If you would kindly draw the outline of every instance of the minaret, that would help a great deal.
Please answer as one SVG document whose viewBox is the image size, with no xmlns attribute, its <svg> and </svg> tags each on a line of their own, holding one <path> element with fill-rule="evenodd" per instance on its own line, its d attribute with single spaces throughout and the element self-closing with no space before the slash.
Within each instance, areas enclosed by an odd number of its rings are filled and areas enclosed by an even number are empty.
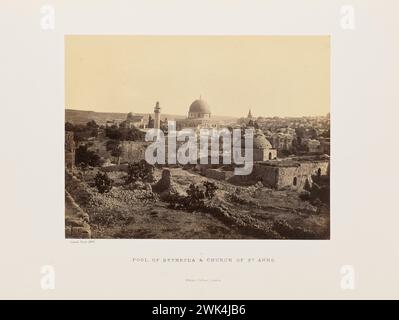
<svg viewBox="0 0 399 320">
<path fill-rule="evenodd" d="M 154 111 L 154 128 L 156 129 L 160 129 L 160 109 L 161 111 L 159 104 L 159 102 L 156 102 L 156 105 Z"/>
<path fill-rule="evenodd" d="M 249 109 L 248 116 L 247 117 L 248 119 L 252 119 L 252 116 L 251 109 Z"/>
</svg>

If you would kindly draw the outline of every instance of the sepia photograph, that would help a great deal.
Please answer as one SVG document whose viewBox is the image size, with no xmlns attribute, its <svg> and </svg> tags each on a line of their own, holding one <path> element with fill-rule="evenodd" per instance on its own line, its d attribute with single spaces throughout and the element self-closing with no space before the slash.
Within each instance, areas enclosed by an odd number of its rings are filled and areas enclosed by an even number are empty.
<svg viewBox="0 0 399 320">
<path fill-rule="evenodd" d="M 329 240 L 330 233 L 330 36 L 140 36 L 118 35 L 65 35 L 65 238 L 124 239 L 280 239 Z"/>
<path fill-rule="evenodd" d="M 1 83 L 0 105 L 2 109 L 1 200 L 0 300 L 138 300 L 129 311 L 132 316 L 190 318 L 219 316 L 254 319 L 270 311 L 265 302 L 284 300 L 349 300 L 398 299 L 399 294 L 398 169 L 399 148 L 395 148 L 399 114 L 399 36 L 398 1 L 220 0 L 183 0 L 21 1 L 0 1 L 2 18 Z M 88 308 L 91 318 L 94 309 L 104 313 L 105 308 Z"/>
</svg>

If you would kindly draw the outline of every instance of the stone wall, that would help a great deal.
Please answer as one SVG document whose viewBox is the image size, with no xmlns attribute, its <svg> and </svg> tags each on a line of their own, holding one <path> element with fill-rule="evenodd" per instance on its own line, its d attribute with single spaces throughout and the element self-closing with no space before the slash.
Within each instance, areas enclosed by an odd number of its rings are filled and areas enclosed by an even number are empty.
<svg viewBox="0 0 399 320">
<path fill-rule="evenodd" d="M 317 175 L 323 176 L 328 174 L 329 166 L 329 161 L 321 160 L 319 161 L 312 161 L 300 162 L 299 166 L 281 167 L 279 168 L 278 173 L 276 188 L 279 189 L 287 187 L 290 187 L 297 190 L 302 190 L 305 186 L 307 180 L 310 187 L 313 183 L 312 176 Z"/>
<path fill-rule="evenodd" d="M 65 170 L 65 238 L 91 238 L 91 232 L 89 222 L 89 215 L 78 205 L 76 201 L 83 202 L 87 202 L 90 197 L 82 181 L 73 175 L 72 171 L 68 170 Z"/>
<path fill-rule="evenodd" d="M 277 150 L 275 149 L 253 149 L 253 161 L 263 161 L 275 159 L 277 158 Z"/>
<path fill-rule="evenodd" d="M 133 162 L 137 162 L 145 158 L 145 153 L 146 147 L 152 142 L 138 141 L 121 141 L 121 145 L 122 153 L 119 159 L 121 163 Z M 106 149 L 106 142 L 110 139 L 104 139 L 102 140 L 94 141 L 94 145 L 89 148 L 96 152 L 99 156 L 103 158 L 113 160 L 111 161 L 116 162 L 116 157 L 111 156 L 111 152 Z"/>
<path fill-rule="evenodd" d="M 71 169 L 75 166 L 75 150 L 74 133 L 70 131 L 66 131 L 65 134 L 65 146 L 64 144 L 65 152 L 65 164 L 66 168 Z"/>
<path fill-rule="evenodd" d="M 209 168 L 205 170 L 205 175 L 206 177 L 218 180 L 227 180 L 234 176 L 234 172 L 230 171 L 225 171 L 218 169 L 213 169 Z"/>
<path fill-rule="evenodd" d="M 91 231 L 89 223 L 89 218 L 88 214 L 84 212 L 74 200 L 70 194 L 65 190 L 65 238 L 76 238 L 80 239 L 91 238 Z"/>
<path fill-rule="evenodd" d="M 289 188 L 301 191 L 307 183 L 312 187 L 312 176 L 324 176 L 329 174 L 329 160 L 314 160 L 310 161 L 293 161 L 289 163 L 267 162 L 259 163 L 255 163 L 251 175 L 235 176 L 225 179 L 232 183 L 245 185 L 261 181 L 264 186 L 277 189 Z M 206 169 L 206 175 L 208 178 L 208 172 L 215 175 L 210 169 Z"/>
<path fill-rule="evenodd" d="M 122 144 L 122 153 L 120 161 L 123 162 L 138 162 L 141 160 L 145 159 L 145 151 L 147 147 L 147 146 L 152 143 L 140 141 L 123 141 Z"/>
<path fill-rule="evenodd" d="M 72 197 L 74 199 L 79 203 L 86 203 L 90 198 L 90 194 L 88 193 L 86 188 L 82 181 L 77 178 L 77 177 L 73 175 L 72 171 L 68 170 L 65 170 L 65 190 L 69 192 L 69 193 Z"/>
<path fill-rule="evenodd" d="M 253 170 L 251 175 L 251 179 L 254 181 L 260 181 L 262 182 L 264 186 L 266 186 L 270 188 L 274 188 L 277 186 L 278 168 L 270 166 L 262 165 L 258 164 L 254 164 Z"/>
</svg>

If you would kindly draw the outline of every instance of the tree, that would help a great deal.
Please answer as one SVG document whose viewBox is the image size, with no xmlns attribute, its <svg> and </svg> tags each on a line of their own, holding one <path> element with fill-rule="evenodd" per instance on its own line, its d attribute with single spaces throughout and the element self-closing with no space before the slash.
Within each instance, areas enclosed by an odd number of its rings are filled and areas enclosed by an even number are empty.
<svg viewBox="0 0 399 320">
<path fill-rule="evenodd" d="M 108 173 L 104 173 L 98 172 L 96 176 L 95 177 L 95 184 L 97 188 L 98 192 L 102 193 L 106 193 L 110 191 L 112 189 L 113 181 L 107 174 Z"/>
<path fill-rule="evenodd" d="M 72 123 L 68 122 L 66 122 L 65 125 L 65 131 L 74 131 L 74 125 Z"/>
<path fill-rule="evenodd" d="M 88 122 L 87 122 L 86 126 L 89 128 L 91 128 L 98 129 L 99 127 L 97 123 L 93 120 L 92 120 Z"/>
<path fill-rule="evenodd" d="M 112 125 L 112 126 L 106 128 L 105 133 L 106 137 L 107 137 L 114 140 L 123 140 L 122 138 L 122 134 L 118 127 L 116 125 Z"/>
<path fill-rule="evenodd" d="M 133 128 L 125 129 L 126 130 L 122 135 L 124 138 L 124 140 L 133 141 L 138 141 L 143 140 L 144 136 L 144 133 L 140 130 L 135 127 L 131 127 Z"/>
<path fill-rule="evenodd" d="M 79 124 L 75 124 L 75 125 L 69 122 L 65 122 L 65 131 L 70 131 L 74 132 L 74 138 L 75 142 L 79 142 L 84 141 L 91 137 L 96 137 L 98 134 L 98 126 L 93 119 L 92 121 L 90 121 L 85 125 Z"/>
<path fill-rule="evenodd" d="M 88 149 L 87 145 L 81 145 L 76 149 L 75 154 L 75 163 L 80 166 L 83 165 L 88 165 L 93 167 L 101 165 L 100 164 L 100 156 L 95 153 L 94 151 L 88 150 Z"/>
<path fill-rule="evenodd" d="M 86 129 L 89 133 L 90 137 L 97 137 L 98 135 L 98 129 L 99 127 L 97 123 L 93 120 L 90 121 L 86 123 Z"/>
<path fill-rule="evenodd" d="M 129 128 L 118 127 L 114 124 L 113 126 L 106 128 L 105 135 L 109 138 L 114 140 L 118 140 L 125 141 L 123 140 L 132 141 L 140 141 L 144 139 L 145 133 L 135 127 Z"/>
<path fill-rule="evenodd" d="M 108 140 L 106 144 L 106 148 L 108 152 L 109 150 L 111 155 L 112 156 L 117 158 L 117 163 L 119 166 L 120 162 L 120 157 L 122 154 L 123 149 L 122 148 L 121 142 L 117 140 Z"/>
</svg>

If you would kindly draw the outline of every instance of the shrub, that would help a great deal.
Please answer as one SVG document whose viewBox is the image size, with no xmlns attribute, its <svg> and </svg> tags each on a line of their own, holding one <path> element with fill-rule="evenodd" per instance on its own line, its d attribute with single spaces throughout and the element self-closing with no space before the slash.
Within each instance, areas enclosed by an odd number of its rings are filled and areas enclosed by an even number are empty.
<svg viewBox="0 0 399 320">
<path fill-rule="evenodd" d="M 73 131 L 74 133 L 74 138 L 75 142 L 85 141 L 90 138 L 93 137 L 97 137 L 98 135 L 98 126 L 94 120 L 91 120 L 93 121 L 89 121 L 86 125 L 79 124 L 75 124 L 75 125 L 69 122 L 65 122 L 65 130 L 68 131 Z"/>
<path fill-rule="evenodd" d="M 122 133 L 116 125 L 112 125 L 114 126 L 108 127 L 105 129 L 105 133 L 106 137 L 107 137 L 114 140 L 123 140 L 122 137 Z"/>
<path fill-rule="evenodd" d="M 329 178 L 328 176 L 324 177 L 320 177 L 314 176 L 312 177 L 314 182 L 311 188 L 310 189 L 310 193 L 309 200 L 314 203 L 319 202 L 321 202 L 327 205 L 331 204 L 330 203 L 330 183 Z"/>
<path fill-rule="evenodd" d="M 155 180 L 154 177 L 154 172 L 155 166 L 148 164 L 145 160 L 141 160 L 138 162 L 128 164 L 126 183 L 127 184 L 138 181 L 147 182 L 152 182 Z"/>
<path fill-rule="evenodd" d="M 203 184 L 205 188 L 205 197 L 209 199 L 213 198 L 215 196 L 217 188 L 216 184 L 213 182 L 205 181 Z"/>
<path fill-rule="evenodd" d="M 75 156 L 75 161 L 77 165 L 82 166 L 93 166 L 91 167 L 99 166 L 101 161 L 100 160 L 100 156 L 95 153 L 94 151 L 88 150 L 88 149 L 87 145 L 81 145 L 76 149 Z"/>
<path fill-rule="evenodd" d="M 122 146 L 119 140 L 108 140 L 106 143 L 106 150 L 110 152 L 111 156 L 116 157 L 117 159 L 117 163 L 120 164 L 120 158 L 122 154 L 123 151 Z"/>
<path fill-rule="evenodd" d="M 102 193 L 106 193 L 110 191 L 112 189 L 113 181 L 112 179 L 108 177 L 107 173 L 104 173 L 98 172 L 96 176 L 95 177 L 95 185 L 97 188 L 98 192 Z"/>
<path fill-rule="evenodd" d="M 124 141 L 122 140 L 133 141 L 141 141 L 143 140 L 145 135 L 142 131 L 135 127 L 130 128 L 118 127 L 115 125 L 106 128 L 105 133 L 106 137 L 107 137 L 114 140 L 119 140 Z"/>
<path fill-rule="evenodd" d="M 211 200 L 215 195 L 217 189 L 218 189 L 216 185 L 212 182 L 205 181 L 202 185 L 189 184 L 190 185 L 186 192 L 188 196 L 184 196 L 176 194 L 170 194 L 165 200 L 169 203 L 169 207 L 174 209 L 189 210 L 196 210 L 207 211 L 207 212 L 211 209 L 206 203 L 207 200 Z"/>
</svg>

